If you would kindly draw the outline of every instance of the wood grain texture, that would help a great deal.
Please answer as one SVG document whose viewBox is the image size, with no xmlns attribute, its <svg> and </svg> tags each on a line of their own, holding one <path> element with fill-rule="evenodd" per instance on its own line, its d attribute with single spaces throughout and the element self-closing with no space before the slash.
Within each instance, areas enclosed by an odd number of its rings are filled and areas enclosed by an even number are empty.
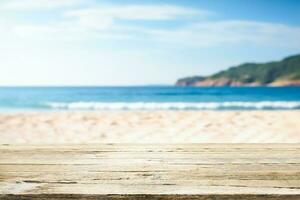
<svg viewBox="0 0 300 200">
<path fill-rule="evenodd" d="M 91 145 L 49 145 L 37 146 L 15 145 L 0 145 L 0 199 L 11 200 L 20 199 L 110 199 L 229 199 L 300 199 L 300 144 L 175 144 L 171 145 L 165 144 L 131 144 L 96 144 Z"/>
</svg>

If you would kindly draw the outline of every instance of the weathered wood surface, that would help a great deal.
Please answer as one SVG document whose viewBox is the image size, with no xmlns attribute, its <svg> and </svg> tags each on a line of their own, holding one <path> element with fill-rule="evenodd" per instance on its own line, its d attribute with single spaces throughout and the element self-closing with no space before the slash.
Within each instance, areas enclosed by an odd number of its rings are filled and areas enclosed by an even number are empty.
<svg viewBox="0 0 300 200">
<path fill-rule="evenodd" d="M 100 144 L 97 145 L 33 146 L 11 145 L 0 145 L 0 199 L 94 199 L 204 199 L 300 199 L 300 144 L 192 144 L 160 145 Z"/>
</svg>

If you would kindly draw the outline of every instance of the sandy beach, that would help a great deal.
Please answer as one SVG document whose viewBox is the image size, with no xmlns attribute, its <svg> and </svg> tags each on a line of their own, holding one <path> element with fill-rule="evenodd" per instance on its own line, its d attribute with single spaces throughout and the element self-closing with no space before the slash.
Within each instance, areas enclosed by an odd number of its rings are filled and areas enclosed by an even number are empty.
<svg viewBox="0 0 300 200">
<path fill-rule="evenodd" d="M 144 112 L 132 112 L 34 112 L 12 113 L 0 114 L 0 144 L 34 144 L 39 143 L 43 144 L 80 143 L 228 143 L 300 143 L 300 111 L 190 111 L 166 111 Z"/>
</svg>

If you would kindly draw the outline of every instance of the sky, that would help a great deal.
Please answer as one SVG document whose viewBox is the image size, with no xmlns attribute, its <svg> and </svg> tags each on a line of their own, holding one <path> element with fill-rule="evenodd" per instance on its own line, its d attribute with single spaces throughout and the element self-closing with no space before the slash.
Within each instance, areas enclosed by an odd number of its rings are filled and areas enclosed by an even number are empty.
<svg viewBox="0 0 300 200">
<path fill-rule="evenodd" d="M 89 86 L 117 86 L 163 84 L 173 84 L 179 78 L 196 75 L 208 75 L 245 62 L 263 62 L 279 60 L 287 56 L 300 54 L 300 0 L 294 0 L 142 0 L 0 0 L 0 86 Z"/>
</svg>

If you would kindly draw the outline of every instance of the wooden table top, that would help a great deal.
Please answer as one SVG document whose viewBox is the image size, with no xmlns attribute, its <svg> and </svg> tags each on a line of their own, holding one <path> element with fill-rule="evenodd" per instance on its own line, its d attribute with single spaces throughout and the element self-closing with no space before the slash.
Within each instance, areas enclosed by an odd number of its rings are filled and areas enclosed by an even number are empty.
<svg viewBox="0 0 300 200">
<path fill-rule="evenodd" d="M 300 199 L 300 144 L 98 144 L 90 145 L 37 145 L 33 146 L 19 145 L 0 145 L 0 199 L 8 200 L 19 199 L 229 199 Z"/>
</svg>

